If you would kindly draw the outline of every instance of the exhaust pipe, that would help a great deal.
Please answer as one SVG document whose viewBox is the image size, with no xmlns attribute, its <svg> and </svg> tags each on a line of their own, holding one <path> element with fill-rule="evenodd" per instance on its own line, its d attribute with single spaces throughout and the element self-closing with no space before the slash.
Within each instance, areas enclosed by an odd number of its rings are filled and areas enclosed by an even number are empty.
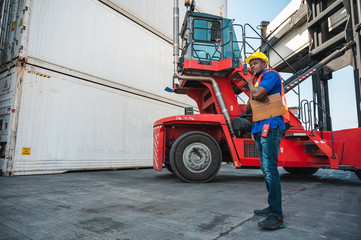
<svg viewBox="0 0 361 240">
<path fill-rule="evenodd" d="M 236 136 L 232 126 L 231 118 L 227 109 L 225 103 L 218 85 L 215 79 L 211 77 L 207 76 L 208 77 L 202 76 L 188 76 L 180 75 L 177 70 L 179 59 L 179 7 L 178 0 L 174 0 L 173 15 L 173 45 L 174 67 L 174 74 L 177 78 L 181 80 L 196 81 L 200 81 L 211 82 L 213 89 L 220 107 L 222 113 L 225 118 L 226 122 L 231 134 L 232 138 L 236 138 Z"/>
</svg>

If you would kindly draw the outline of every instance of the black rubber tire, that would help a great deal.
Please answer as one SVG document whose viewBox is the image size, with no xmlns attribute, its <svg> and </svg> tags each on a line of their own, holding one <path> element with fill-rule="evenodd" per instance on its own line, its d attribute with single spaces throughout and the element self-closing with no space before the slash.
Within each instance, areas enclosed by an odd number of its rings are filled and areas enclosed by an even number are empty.
<svg viewBox="0 0 361 240">
<path fill-rule="evenodd" d="M 165 163 L 165 166 L 169 172 L 170 171 L 172 174 L 173 172 L 173 171 L 169 163 Z"/>
<path fill-rule="evenodd" d="M 212 137 L 210 135 L 203 132 L 193 131 L 182 135 L 173 143 L 170 153 L 170 164 L 174 174 L 185 182 L 209 182 L 216 176 L 221 166 L 222 160 L 222 156 L 220 147 L 217 141 Z"/>
<path fill-rule="evenodd" d="M 360 180 L 361 180 L 361 169 L 359 169 L 355 171 L 355 173 Z"/>
<path fill-rule="evenodd" d="M 303 175 L 311 175 L 317 172 L 318 170 L 318 168 L 308 167 L 283 167 L 286 171 L 292 174 Z"/>
</svg>

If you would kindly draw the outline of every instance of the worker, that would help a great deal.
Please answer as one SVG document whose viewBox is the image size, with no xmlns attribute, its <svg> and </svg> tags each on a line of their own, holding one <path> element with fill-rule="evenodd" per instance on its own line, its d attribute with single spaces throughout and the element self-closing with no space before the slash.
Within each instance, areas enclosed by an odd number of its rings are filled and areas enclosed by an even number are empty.
<svg viewBox="0 0 361 240">
<path fill-rule="evenodd" d="M 252 109 L 250 104 L 250 100 L 260 100 L 266 103 L 270 101 L 268 97 L 270 95 L 278 93 L 281 95 L 286 111 L 285 115 L 276 116 L 266 119 L 258 121 L 254 121 L 252 129 L 252 135 L 256 143 L 261 165 L 261 169 L 263 173 L 268 193 L 268 207 L 261 210 L 254 210 L 255 215 L 268 216 L 262 221 L 258 222 L 259 227 L 269 229 L 275 229 L 284 228 L 285 226 L 283 222 L 282 203 L 281 182 L 277 166 L 279 150 L 281 139 L 285 131 L 285 122 L 284 117 L 289 118 L 284 96 L 283 87 L 279 73 L 273 70 L 268 70 L 269 61 L 266 55 L 260 52 L 255 52 L 245 60 L 247 64 L 249 64 L 253 76 L 248 78 L 248 86 L 250 90 L 250 99 L 246 106 L 246 113 L 252 113 Z"/>
</svg>

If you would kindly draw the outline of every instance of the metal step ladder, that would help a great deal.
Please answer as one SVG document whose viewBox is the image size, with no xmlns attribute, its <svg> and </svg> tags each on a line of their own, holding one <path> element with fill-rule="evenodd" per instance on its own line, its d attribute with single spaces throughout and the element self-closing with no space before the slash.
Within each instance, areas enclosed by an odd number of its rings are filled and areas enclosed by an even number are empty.
<svg viewBox="0 0 361 240">
<path fill-rule="evenodd" d="M 304 141 L 302 143 L 304 147 L 306 153 L 312 154 L 314 157 L 327 158 L 329 159 L 330 163 L 330 168 L 335 169 L 339 167 L 337 154 L 335 154 L 333 145 L 333 141 L 328 141 L 315 134 L 311 131 L 312 132 L 303 131 L 305 132 L 290 133 L 285 135 L 285 139 L 290 140 Z"/>
</svg>

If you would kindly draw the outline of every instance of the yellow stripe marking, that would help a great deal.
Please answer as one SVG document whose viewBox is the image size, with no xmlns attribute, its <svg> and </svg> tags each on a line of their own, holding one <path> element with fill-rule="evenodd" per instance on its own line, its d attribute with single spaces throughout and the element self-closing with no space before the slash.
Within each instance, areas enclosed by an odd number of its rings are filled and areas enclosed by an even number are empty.
<svg viewBox="0 0 361 240">
<path fill-rule="evenodd" d="M 51 76 L 43 74 L 35 72 L 29 70 L 29 71 L 26 72 L 39 76 L 47 78 L 51 78 L 49 77 Z"/>
</svg>

